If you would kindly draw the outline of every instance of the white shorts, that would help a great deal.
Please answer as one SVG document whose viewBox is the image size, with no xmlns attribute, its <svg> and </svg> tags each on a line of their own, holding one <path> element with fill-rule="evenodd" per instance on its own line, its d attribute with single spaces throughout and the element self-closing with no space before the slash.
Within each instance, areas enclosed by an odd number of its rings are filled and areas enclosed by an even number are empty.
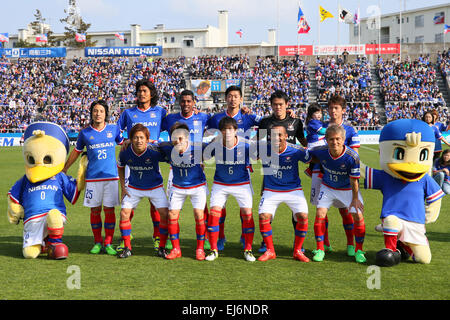
<svg viewBox="0 0 450 320">
<path fill-rule="evenodd" d="M 284 192 L 277 192 L 266 190 L 264 190 L 259 205 L 259 214 L 268 213 L 272 214 L 272 218 L 273 218 L 278 207 L 283 201 L 292 210 L 294 217 L 296 213 L 308 213 L 308 205 L 306 199 L 305 199 L 303 190 L 296 190 Z"/>
<path fill-rule="evenodd" d="M 128 166 L 126 164 L 125 168 L 124 177 L 124 181 L 125 187 L 127 187 L 129 182 L 130 170 Z"/>
<path fill-rule="evenodd" d="M 210 207 L 224 207 L 226 203 L 228 196 L 234 196 L 237 201 L 240 208 L 252 208 L 253 204 L 253 191 L 251 183 L 240 185 L 225 185 L 219 184 L 214 182 L 211 190 Z"/>
<path fill-rule="evenodd" d="M 308 148 L 306 149 L 313 150 L 318 147 L 323 146 L 327 144 L 325 139 L 324 137 L 314 142 L 308 142 L 307 147 Z"/>
<path fill-rule="evenodd" d="M 40 245 L 45 246 L 44 238 L 48 235 L 47 216 L 47 212 L 34 218 L 31 218 L 24 223 L 23 236 L 23 248 L 39 244 Z M 62 214 L 63 224 L 66 224 L 67 218 Z"/>
<path fill-rule="evenodd" d="M 398 218 L 400 225 L 398 235 L 398 240 L 409 243 L 429 246 L 428 240 L 426 236 L 426 229 L 424 224 L 419 223 L 405 220 Z"/>
<path fill-rule="evenodd" d="M 317 206 L 318 201 L 318 197 L 320 193 L 320 189 L 322 184 L 322 173 L 313 173 L 311 179 L 311 185 L 310 202 L 312 205 Z"/>
<path fill-rule="evenodd" d="M 150 190 L 139 190 L 128 186 L 127 189 L 129 196 L 125 196 L 122 201 L 121 207 L 125 209 L 135 209 L 142 198 L 148 198 L 153 205 L 156 209 L 163 208 L 168 208 L 169 204 L 167 198 L 162 185 Z"/>
<path fill-rule="evenodd" d="M 84 206 L 90 208 L 103 206 L 110 207 L 114 207 L 120 204 L 119 197 L 119 191 L 118 180 L 110 180 L 108 181 L 86 182 L 86 187 L 84 199 Z"/>
<path fill-rule="evenodd" d="M 317 200 L 318 201 L 317 206 L 319 208 L 329 208 L 333 206 L 337 208 L 348 208 L 352 201 L 352 190 L 339 190 L 333 189 L 323 184 L 321 184 L 320 191 Z M 363 204 L 363 200 L 360 192 L 358 190 L 358 198 Z M 348 211 L 351 212 L 356 212 L 354 208 L 353 208 Z"/>
<path fill-rule="evenodd" d="M 194 209 L 199 209 L 203 210 L 205 208 L 207 199 L 207 188 L 206 183 L 202 185 L 192 188 L 181 188 L 176 186 L 172 186 L 170 190 L 169 199 L 169 210 L 181 210 L 185 201 L 187 197 L 190 197 L 191 202 Z"/>
</svg>

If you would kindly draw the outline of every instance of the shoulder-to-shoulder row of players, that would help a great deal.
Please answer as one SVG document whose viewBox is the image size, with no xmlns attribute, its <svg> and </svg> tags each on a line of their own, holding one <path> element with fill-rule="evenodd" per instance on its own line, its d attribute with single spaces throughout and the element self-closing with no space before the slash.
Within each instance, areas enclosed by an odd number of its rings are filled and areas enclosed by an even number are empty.
<svg viewBox="0 0 450 320">
<path fill-rule="evenodd" d="M 240 107 L 243 101 L 241 89 L 232 85 L 225 93 L 227 109 L 212 116 L 195 110 L 195 96 L 189 89 L 182 92 L 180 98 L 181 113 L 168 114 L 157 104 L 158 98 L 156 89 L 152 82 L 143 79 L 136 84 L 137 106 L 123 111 L 117 124 L 107 124 L 108 107 L 102 100 L 91 104 L 91 125 L 80 132 L 76 144 L 62 171 L 67 171 L 86 148 L 88 159 L 84 206 L 91 208 L 90 216 L 95 245 L 90 252 L 96 254 L 103 251 L 124 259 L 132 255 L 132 221 L 134 210 L 143 197 L 150 201 L 154 246 L 157 255 L 166 259 L 175 259 L 181 256 L 178 218 L 186 198 L 190 197 L 194 213 L 197 238 L 196 259 L 211 261 L 217 259 L 226 242 L 224 231 L 227 197 L 234 196 L 239 206 L 242 225 L 241 241 L 246 261 L 256 261 L 252 251 L 255 228 L 253 216 L 252 161 L 258 159 L 262 162 L 263 186 L 258 210 L 259 227 L 263 240 L 258 251 L 263 254 L 257 260 L 264 261 L 276 258 L 272 235 L 271 224 L 278 206 L 284 201 L 291 210 L 295 237 L 293 258 L 307 263 L 309 259 L 304 253 L 303 244 L 308 228 L 308 204 L 303 192 L 299 172 L 299 161 L 310 164 L 306 171 L 311 177 L 310 203 L 317 207 L 314 228 L 317 249 L 313 251 L 313 261 L 323 261 L 326 251 L 331 251 L 327 229 L 327 212 L 331 205 L 339 209 L 347 239 L 347 254 L 360 263 L 366 262 L 363 247 L 365 232 L 363 201 L 359 189 L 360 163 L 357 151 L 360 145 L 358 134 L 352 127 L 342 123 L 346 102 L 342 97 L 333 96 L 328 103 L 329 123 L 321 122 L 321 108 L 316 104 L 309 105 L 306 123 L 306 139 L 302 122 L 288 113 L 288 96 L 282 91 L 275 91 L 270 98 L 273 114 L 263 119 L 255 115 L 243 112 Z M 215 157 L 215 172 L 211 190 L 209 211 L 207 206 L 208 186 L 204 171 L 204 162 Z M 112 247 L 116 219 L 114 207 L 121 204 L 119 227 L 123 242 L 116 248 Z M 169 162 L 170 170 L 165 193 L 158 162 Z M 169 131 L 170 142 L 157 142 L 161 131 Z M 116 144 L 122 146 L 117 161 L 115 154 Z M 258 127 L 256 136 L 250 137 L 252 127 Z M 128 140 L 124 143 L 122 131 L 128 131 Z M 211 137 L 209 144 L 203 142 L 205 137 Z M 121 190 L 121 201 L 119 201 L 119 179 Z M 106 237 L 102 238 L 102 224 Z M 105 217 L 102 223 L 102 205 Z M 295 145 L 297 139 L 303 146 Z"/>
</svg>

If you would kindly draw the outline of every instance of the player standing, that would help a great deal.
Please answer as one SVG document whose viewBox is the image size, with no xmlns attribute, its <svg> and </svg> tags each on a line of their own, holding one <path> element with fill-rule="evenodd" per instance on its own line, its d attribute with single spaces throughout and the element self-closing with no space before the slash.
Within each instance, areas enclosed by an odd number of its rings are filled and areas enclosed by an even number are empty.
<svg viewBox="0 0 450 320">
<path fill-rule="evenodd" d="M 203 149 L 201 144 L 194 144 L 190 139 L 189 126 L 184 123 L 176 122 L 170 129 L 171 142 L 162 142 L 159 147 L 169 160 L 173 174 L 172 186 L 169 191 L 169 216 L 168 229 L 169 235 L 173 248 L 166 258 L 170 260 L 181 257 L 181 252 L 179 238 L 179 218 L 180 212 L 187 197 L 190 197 L 193 208 L 196 225 L 197 244 L 196 253 L 196 259 L 201 261 L 205 259 L 205 253 L 204 248 L 206 228 L 204 217 L 204 209 L 206 205 L 208 192 L 206 178 L 202 166 Z"/>
<path fill-rule="evenodd" d="M 137 105 L 122 112 L 118 121 L 118 125 L 122 131 L 126 130 L 129 134 L 134 125 L 139 123 L 144 125 L 149 131 L 151 141 L 158 141 L 160 134 L 162 122 L 167 114 L 165 109 L 157 105 L 159 97 L 155 85 L 149 80 L 138 80 L 135 86 L 136 88 Z M 158 212 L 150 202 L 150 213 L 153 224 L 153 238 L 155 251 L 159 246 L 159 242 L 160 238 L 159 231 L 160 216 Z M 124 143 L 124 147 L 128 146 L 128 143 Z M 128 173 L 126 170 L 126 178 L 128 177 Z"/>
<path fill-rule="evenodd" d="M 365 226 L 363 214 L 363 201 L 359 191 L 360 161 L 358 154 L 344 144 L 346 131 L 342 126 L 332 125 L 327 128 L 325 136 L 327 141 L 327 145 L 310 151 L 310 153 L 318 159 L 323 169 L 322 183 L 318 197 L 314 229 L 317 245 L 317 250 L 315 250 L 313 260 L 318 262 L 323 261 L 325 254 L 324 243 L 325 223 L 325 219 L 330 206 L 341 208 L 347 208 L 352 215 L 355 222 L 354 231 L 356 242 L 356 252 L 353 254 L 357 263 L 364 263 L 366 259 L 362 250 L 365 234 Z"/>
<path fill-rule="evenodd" d="M 148 145 L 150 138 L 150 134 L 147 128 L 141 124 L 136 124 L 130 132 L 131 145 L 126 149 L 120 152 L 118 164 L 120 181 L 122 193 L 122 207 L 120 215 L 120 230 L 124 244 L 124 248 L 117 258 L 126 258 L 132 255 L 131 238 L 130 240 L 131 228 L 131 223 L 130 218 L 132 210 L 136 207 L 142 198 L 148 198 L 158 211 L 161 217 L 159 227 L 160 240 L 158 250 L 158 256 L 165 257 L 165 249 L 164 249 L 168 234 L 167 226 L 168 208 L 168 202 L 163 187 L 163 179 L 160 173 L 159 166 L 159 162 L 164 161 L 165 157 L 155 145 Z M 128 185 L 125 182 L 125 168 L 126 164 L 130 170 Z"/>
<path fill-rule="evenodd" d="M 82 129 L 77 138 L 76 146 L 71 153 L 67 161 L 63 170 L 65 173 L 76 160 L 85 147 L 87 151 L 88 163 L 86 175 L 86 188 L 84 200 L 84 206 L 91 208 L 90 219 L 95 244 L 90 252 L 93 254 L 98 254 L 104 249 L 107 254 L 113 255 L 117 254 L 111 245 L 113 238 L 116 220 L 114 207 L 119 204 L 118 175 L 115 152 L 115 146 L 123 143 L 123 138 L 118 126 L 114 124 L 107 124 L 108 111 L 109 109 L 105 101 L 101 100 L 91 103 L 90 110 L 91 123 L 89 127 Z M 105 239 L 102 238 L 102 216 L 101 218 L 102 204 L 105 215 L 104 227 L 105 231 Z"/>
<path fill-rule="evenodd" d="M 305 262 L 309 262 L 309 260 L 303 253 L 301 249 L 308 230 L 308 205 L 303 192 L 299 175 L 298 161 L 308 163 L 312 160 L 307 150 L 294 144 L 288 143 L 288 134 L 284 126 L 281 125 L 272 127 L 272 142 L 267 145 L 268 156 L 262 156 L 262 161 L 264 177 L 263 183 L 264 187 L 259 206 L 259 227 L 267 249 L 262 256 L 258 258 L 258 261 L 265 261 L 276 258 L 273 241 L 271 223 L 275 215 L 276 210 L 279 205 L 284 202 L 289 206 L 296 218 L 294 252 L 294 259 Z"/>
</svg>

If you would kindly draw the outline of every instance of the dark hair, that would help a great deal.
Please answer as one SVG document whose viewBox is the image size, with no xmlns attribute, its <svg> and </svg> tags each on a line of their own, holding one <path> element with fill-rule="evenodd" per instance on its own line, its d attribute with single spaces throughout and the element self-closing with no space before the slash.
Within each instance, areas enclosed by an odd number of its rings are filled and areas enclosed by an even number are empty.
<svg viewBox="0 0 450 320">
<path fill-rule="evenodd" d="M 328 106 L 330 106 L 332 104 L 336 104 L 341 106 L 343 110 L 346 106 L 346 99 L 338 95 L 333 95 L 329 98 L 328 102 Z"/>
<path fill-rule="evenodd" d="M 169 131 L 170 137 L 171 137 L 173 132 L 178 129 L 183 129 L 187 131 L 187 135 L 189 136 L 189 128 L 187 124 L 185 123 L 179 122 L 177 121 L 176 123 L 172 125 Z"/>
<path fill-rule="evenodd" d="M 148 128 L 143 125 L 144 124 L 139 123 L 135 125 L 134 125 L 130 131 L 129 135 L 129 139 L 132 140 L 132 139 L 136 133 L 140 131 L 144 133 L 148 140 L 150 138 L 150 134 Z"/>
<path fill-rule="evenodd" d="M 237 91 L 239 92 L 241 97 L 242 97 L 242 91 L 241 87 L 233 85 L 229 87 L 228 87 L 225 92 L 225 97 L 227 97 L 229 93 L 229 92 L 233 91 Z"/>
<path fill-rule="evenodd" d="M 230 117 L 224 117 L 219 121 L 219 125 L 218 126 L 220 131 L 221 131 L 226 128 L 226 127 L 231 125 L 236 131 L 238 128 L 237 123 L 235 119 Z"/>
<path fill-rule="evenodd" d="M 151 103 L 150 101 L 151 106 L 156 106 L 158 102 L 159 98 L 157 90 L 153 82 L 147 79 L 142 79 L 138 81 L 137 81 L 135 86 L 136 92 L 135 91 L 136 96 L 137 96 L 139 88 L 144 85 L 145 86 L 149 88 L 151 95 Z"/>
<path fill-rule="evenodd" d="M 90 106 L 90 112 L 91 124 L 92 122 L 92 116 L 93 110 L 96 105 L 100 105 L 104 107 L 105 111 L 105 122 L 106 122 L 108 118 L 109 108 L 107 102 L 104 100 L 99 100 L 92 102 Z"/>
<path fill-rule="evenodd" d="M 430 114 L 432 117 L 432 125 L 435 121 L 435 117 L 436 118 L 432 111 L 427 111 L 423 113 L 422 117 L 422 121 L 426 122 L 425 121 L 425 116 L 426 114 Z"/>
<path fill-rule="evenodd" d="M 446 165 L 446 163 L 444 163 L 444 158 L 443 160 L 444 155 L 447 155 L 445 154 L 450 153 L 450 149 L 445 149 L 442 153 L 439 159 L 439 161 L 438 159 L 440 165 Z"/>
<path fill-rule="evenodd" d="M 195 96 L 193 92 L 190 90 L 186 89 L 184 90 L 180 93 L 180 99 L 181 101 L 181 97 L 186 96 L 190 96 L 193 98 L 191 99 L 195 101 Z"/>
<path fill-rule="evenodd" d="M 287 94 L 284 91 L 280 90 L 276 90 L 275 93 L 274 91 L 270 97 L 270 103 L 272 103 L 274 99 L 279 98 L 284 99 L 287 104 L 289 102 L 289 98 Z"/>
<path fill-rule="evenodd" d="M 308 124 L 311 119 L 313 114 L 318 111 L 322 111 L 322 109 L 318 103 L 312 103 L 308 106 L 306 120 L 305 119 L 305 124 Z"/>
</svg>

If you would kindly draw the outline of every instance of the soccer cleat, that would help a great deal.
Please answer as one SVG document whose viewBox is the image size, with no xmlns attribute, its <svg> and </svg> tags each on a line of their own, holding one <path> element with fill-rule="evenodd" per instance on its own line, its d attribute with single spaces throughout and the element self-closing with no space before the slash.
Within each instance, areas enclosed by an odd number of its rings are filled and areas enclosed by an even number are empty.
<svg viewBox="0 0 450 320">
<path fill-rule="evenodd" d="M 154 249 L 155 251 L 159 249 L 160 239 L 160 238 L 161 237 L 157 236 L 153 238 L 153 243 Z"/>
<path fill-rule="evenodd" d="M 125 247 L 124 240 L 121 240 L 120 244 L 117 246 L 115 250 L 118 252 L 119 252 L 123 251 Z M 133 237 L 131 233 L 130 236 L 130 241 L 133 240 Z"/>
<path fill-rule="evenodd" d="M 330 246 L 324 245 L 325 251 L 326 252 L 333 252 L 333 249 L 331 245 Z"/>
<path fill-rule="evenodd" d="M 366 257 L 363 255 L 366 253 L 360 250 L 358 250 L 355 254 L 355 258 L 356 262 L 361 263 L 365 263 L 366 261 Z"/>
<path fill-rule="evenodd" d="M 159 247 L 157 250 L 156 255 L 159 257 L 165 258 L 167 254 L 167 252 L 165 248 Z"/>
<path fill-rule="evenodd" d="M 260 247 L 258 250 L 259 253 L 263 253 L 266 252 L 267 248 L 265 243 L 263 240 Z"/>
<path fill-rule="evenodd" d="M 90 251 L 91 254 L 99 254 L 102 250 L 102 244 L 100 243 L 96 243 Z"/>
<path fill-rule="evenodd" d="M 351 257 L 355 256 L 355 247 L 352 245 L 347 245 L 347 255 Z"/>
<path fill-rule="evenodd" d="M 205 251 L 202 249 L 197 249 L 196 252 L 196 260 L 201 261 L 205 260 Z"/>
<path fill-rule="evenodd" d="M 205 258 L 206 261 L 213 261 L 217 259 L 218 257 L 218 251 L 216 250 L 212 250 Z"/>
<path fill-rule="evenodd" d="M 223 251 L 224 249 L 224 247 L 226 242 L 226 238 L 219 238 L 217 242 L 217 247 L 219 251 Z"/>
<path fill-rule="evenodd" d="M 268 260 L 275 259 L 276 257 L 276 255 L 274 251 L 270 249 L 267 249 L 264 253 L 264 254 L 259 257 L 258 260 L 263 262 Z"/>
<path fill-rule="evenodd" d="M 132 251 L 127 247 L 125 247 L 122 252 L 121 252 L 116 256 L 119 258 L 127 258 L 131 256 L 132 256 Z"/>
<path fill-rule="evenodd" d="M 307 258 L 301 250 L 296 250 L 293 255 L 294 259 L 300 261 L 304 262 L 308 262 L 310 261 L 309 258 Z"/>
<path fill-rule="evenodd" d="M 211 249 L 210 242 L 207 240 L 205 240 L 204 245 L 204 250 L 210 250 Z"/>
<path fill-rule="evenodd" d="M 182 256 L 181 251 L 179 248 L 175 248 L 171 250 L 170 253 L 165 256 L 165 259 L 172 260 L 178 258 L 180 258 Z"/>
<path fill-rule="evenodd" d="M 253 254 L 251 250 L 245 250 L 244 252 L 244 256 L 245 260 L 250 262 L 254 262 L 256 259 Z"/>
<path fill-rule="evenodd" d="M 318 249 L 317 250 L 313 250 L 313 255 L 314 253 L 313 260 L 317 262 L 322 262 L 325 256 L 325 251 Z"/>
<path fill-rule="evenodd" d="M 115 251 L 111 244 L 109 244 L 104 247 L 105 252 L 109 255 L 115 255 L 117 254 L 116 249 Z"/>
</svg>

